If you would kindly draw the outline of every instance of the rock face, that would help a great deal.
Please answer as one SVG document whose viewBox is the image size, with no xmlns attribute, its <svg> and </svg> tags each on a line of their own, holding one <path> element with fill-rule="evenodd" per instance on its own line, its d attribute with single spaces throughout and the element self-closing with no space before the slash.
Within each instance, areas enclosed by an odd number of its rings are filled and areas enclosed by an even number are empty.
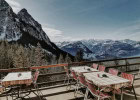
<svg viewBox="0 0 140 100">
<path fill-rule="evenodd" d="M 23 45 L 28 47 L 29 46 L 37 46 L 38 41 L 41 44 L 42 48 L 43 49 L 53 54 L 54 55 L 59 56 L 60 54 L 64 55 L 68 54 L 67 53 L 59 49 L 55 44 L 51 42 L 49 38 L 43 30 L 41 24 L 40 24 L 28 13 L 26 9 L 22 9 L 18 14 L 15 14 L 12 9 L 9 5 L 5 0 L 0 0 L 0 39 L 4 39 L 9 41 L 10 42 L 17 42 Z"/>
<path fill-rule="evenodd" d="M 8 3 L 3 0 L 0 0 L 0 39 L 7 39 L 9 41 L 14 40 L 18 40 L 21 36 L 20 23 L 18 17 L 13 11 L 11 7 L 10 7 Z"/>
</svg>

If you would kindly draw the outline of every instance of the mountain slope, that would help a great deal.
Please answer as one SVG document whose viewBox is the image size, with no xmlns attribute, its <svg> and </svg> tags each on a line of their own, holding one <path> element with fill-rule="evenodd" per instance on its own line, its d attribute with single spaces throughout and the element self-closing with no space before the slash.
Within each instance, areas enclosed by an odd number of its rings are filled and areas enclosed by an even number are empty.
<svg viewBox="0 0 140 100">
<path fill-rule="evenodd" d="M 79 49 L 81 49 L 84 51 L 85 47 L 86 48 L 90 51 L 92 52 L 92 53 L 88 55 L 88 53 L 87 55 L 91 57 L 87 57 L 83 56 L 87 59 L 107 59 L 119 57 L 126 57 L 140 54 L 140 42 L 136 41 L 128 40 L 129 39 L 125 40 L 116 41 L 112 40 L 97 40 L 92 39 L 88 40 L 84 40 L 71 42 L 66 41 L 68 42 L 62 42 L 56 43 L 59 48 L 63 50 L 72 54 L 74 53 L 69 51 L 73 49 L 78 45 L 75 44 L 79 43 L 77 44 L 80 45 L 85 45 Z M 84 52 L 85 53 L 86 55 L 86 52 Z M 76 48 L 78 49 L 80 48 L 78 48 Z"/>
<path fill-rule="evenodd" d="M 5 0 L 0 0 L 0 33 L 0 39 L 4 39 L 9 41 L 10 42 L 17 42 L 27 47 L 32 46 L 37 46 L 38 41 L 41 44 L 42 48 L 43 49 L 47 51 L 52 53 L 52 55 L 56 55 L 57 57 L 61 54 L 64 55 L 68 54 L 67 53 L 59 49 L 55 44 L 51 42 L 49 38 L 43 30 L 41 24 L 40 24 L 28 13 L 26 9 L 22 9 L 18 14 L 15 14 L 12 9 L 9 5 Z M 74 56 L 69 55 L 72 57 Z"/>
</svg>

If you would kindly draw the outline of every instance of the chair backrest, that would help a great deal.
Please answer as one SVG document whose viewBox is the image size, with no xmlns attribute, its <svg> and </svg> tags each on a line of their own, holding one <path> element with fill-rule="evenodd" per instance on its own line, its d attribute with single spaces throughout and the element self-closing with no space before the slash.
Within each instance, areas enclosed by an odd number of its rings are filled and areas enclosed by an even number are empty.
<svg viewBox="0 0 140 100">
<path fill-rule="evenodd" d="M 98 68 L 98 64 L 93 63 L 92 68 L 97 69 Z"/>
<path fill-rule="evenodd" d="M 92 83 L 90 80 L 86 80 L 87 84 L 86 82 L 87 86 L 88 90 L 89 89 L 92 94 L 98 96 L 99 94 L 99 93 L 96 89 L 95 85 L 93 84 Z"/>
<path fill-rule="evenodd" d="M 134 80 L 134 75 L 125 73 L 121 73 L 121 77 L 127 79 L 131 81 L 131 84 L 133 84 Z"/>
<path fill-rule="evenodd" d="M 109 71 L 110 74 L 115 75 L 117 76 L 118 74 L 118 70 L 113 68 L 110 68 Z"/>
<path fill-rule="evenodd" d="M 75 71 L 72 70 L 71 72 L 74 79 L 77 80 L 77 76 L 75 72 Z"/>
<path fill-rule="evenodd" d="M 36 72 L 34 74 L 33 78 L 33 82 L 36 83 L 39 75 L 39 71 L 37 69 Z"/>
<path fill-rule="evenodd" d="M 70 70 L 64 66 L 64 69 L 67 75 L 71 74 L 70 73 Z"/>
<path fill-rule="evenodd" d="M 82 76 L 84 75 L 80 73 L 79 75 L 78 73 L 78 78 L 81 84 L 85 86 L 86 86 L 86 81 L 84 76 Z"/>
<path fill-rule="evenodd" d="M 98 70 L 101 71 L 105 71 L 105 66 L 101 65 L 99 65 Z"/>
<path fill-rule="evenodd" d="M 0 94 L 3 93 L 4 89 L 5 88 L 0 85 Z"/>
</svg>

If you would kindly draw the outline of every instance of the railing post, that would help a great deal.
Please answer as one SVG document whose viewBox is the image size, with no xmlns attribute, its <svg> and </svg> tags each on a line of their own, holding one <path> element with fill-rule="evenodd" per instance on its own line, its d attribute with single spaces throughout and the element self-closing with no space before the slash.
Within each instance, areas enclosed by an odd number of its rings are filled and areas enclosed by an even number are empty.
<svg viewBox="0 0 140 100">
<path fill-rule="evenodd" d="M 114 60 L 116 66 L 120 65 L 119 64 L 118 60 Z M 122 70 L 122 67 L 121 68 Z"/>
<path fill-rule="evenodd" d="M 128 63 L 127 59 L 125 59 L 126 67 L 126 73 L 128 71 L 129 61 Z"/>
</svg>

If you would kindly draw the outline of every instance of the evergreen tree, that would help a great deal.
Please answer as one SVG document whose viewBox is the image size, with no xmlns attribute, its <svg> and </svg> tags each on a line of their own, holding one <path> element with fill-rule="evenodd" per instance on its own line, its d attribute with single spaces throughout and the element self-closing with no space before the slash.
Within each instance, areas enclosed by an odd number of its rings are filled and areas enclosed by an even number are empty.
<svg viewBox="0 0 140 100">
<path fill-rule="evenodd" d="M 18 49 L 16 50 L 15 55 L 13 61 L 14 59 L 14 66 L 18 68 L 19 67 L 29 67 L 29 61 L 27 53 L 24 48 L 24 47 L 20 45 Z"/>
<path fill-rule="evenodd" d="M 83 51 L 82 50 L 78 50 L 75 57 L 75 61 L 78 62 L 82 61 L 83 59 Z"/>
<path fill-rule="evenodd" d="M 65 62 L 64 59 L 63 55 L 61 53 L 58 60 L 58 63 L 64 63 Z"/>
<path fill-rule="evenodd" d="M 67 54 L 65 58 L 65 62 L 67 63 L 71 63 L 72 62 L 71 59 L 68 54 Z"/>
<path fill-rule="evenodd" d="M 35 49 L 35 66 L 40 66 L 44 64 L 45 62 L 44 53 L 41 47 L 40 43 L 37 43 L 37 47 Z"/>
</svg>

